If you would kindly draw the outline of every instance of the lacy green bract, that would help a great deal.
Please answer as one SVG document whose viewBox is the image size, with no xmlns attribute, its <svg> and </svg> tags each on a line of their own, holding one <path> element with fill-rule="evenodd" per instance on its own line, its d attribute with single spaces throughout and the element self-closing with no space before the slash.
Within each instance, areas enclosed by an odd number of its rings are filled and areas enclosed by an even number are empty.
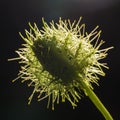
<svg viewBox="0 0 120 120">
<path fill-rule="evenodd" d="M 53 21 L 48 25 L 43 18 L 43 27 L 40 31 L 35 23 L 33 26 L 29 23 L 30 31 L 26 30 L 25 29 L 26 37 L 24 37 L 20 34 L 23 39 L 26 43 L 22 45 L 23 47 L 16 51 L 19 56 L 18 58 L 13 58 L 14 60 L 18 60 L 21 65 L 21 69 L 19 72 L 18 76 L 14 81 L 21 78 L 23 83 L 25 81 L 30 81 L 29 86 L 35 87 L 34 88 L 33 92 L 29 98 L 29 105 L 35 92 L 39 93 L 38 94 L 38 101 L 43 99 L 48 98 L 48 103 L 47 108 L 52 102 L 52 109 L 54 109 L 54 103 L 59 103 L 60 101 L 65 102 L 66 98 L 70 102 L 73 107 L 77 106 L 77 102 L 81 99 L 81 91 L 84 91 L 84 86 L 82 86 L 81 81 L 85 83 L 89 88 L 93 89 L 92 83 L 96 83 L 98 86 L 99 75 L 104 76 L 105 74 L 102 69 L 102 67 L 108 68 L 105 63 L 100 63 L 99 61 L 107 56 L 107 51 L 113 47 L 106 48 L 104 49 L 100 49 L 101 45 L 105 42 L 103 40 L 99 40 L 101 32 L 98 30 L 98 26 L 89 33 L 85 32 L 85 24 L 80 24 L 81 17 L 78 22 L 74 21 L 71 24 L 70 20 L 64 20 L 64 21 L 60 18 L 58 24 Z"/>
</svg>

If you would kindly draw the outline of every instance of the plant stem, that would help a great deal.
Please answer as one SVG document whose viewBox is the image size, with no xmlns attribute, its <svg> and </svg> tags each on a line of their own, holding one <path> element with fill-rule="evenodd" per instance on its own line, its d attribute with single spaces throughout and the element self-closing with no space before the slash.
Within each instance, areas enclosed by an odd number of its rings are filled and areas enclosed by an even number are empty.
<svg viewBox="0 0 120 120">
<path fill-rule="evenodd" d="M 84 88 L 84 91 L 86 94 L 94 104 L 99 110 L 105 118 L 107 120 L 113 120 L 112 116 L 110 114 L 106 108 L 105 107 L 100 100 L 96 95 L 91 88 L 88 87 L 84 81 L 81 82 Z"/>
</svg>

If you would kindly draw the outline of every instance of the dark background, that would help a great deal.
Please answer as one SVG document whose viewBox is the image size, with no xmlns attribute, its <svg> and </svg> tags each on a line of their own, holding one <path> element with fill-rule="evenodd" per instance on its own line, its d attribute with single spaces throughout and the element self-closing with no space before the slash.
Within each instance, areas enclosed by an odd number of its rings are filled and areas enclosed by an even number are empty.
<svg viewBox="0 0 120 120">
<path fill-rule="evenodd" d="M 103 32 L 101 38 L 106 41 L 105 47 L 114 46 L 114 49 L 109 51 L 109 55 L 103 62 L 107 62 L 110 69 L 105 71 L 107 76 L 101 77 L 101 81 L 99 81 L 100 85 L 99 87 L 95 86 L 95 92 L 109 111 L 112 115 L 115 120 L 120 120 L 120 77 L 119 79 L 120 71 L 120 0 L 0 0 L 0 56 L 1 54 L 0 61 L 1 66 L 0 77 L 1 75 L 0 82 L 0 120 L 67 120 L 65 119 L 72 120 L 85 120 L 89 119 L 94 120 L 104 120 L 101 114 L 87 97 L 82 98 L 82 100 L 78 104 L 78 106 L 74 111 L 71 106 L 68 102 L 64 103 L 60 103 L 59 105 L 55 105 L 55 110 L 53 111 L 50 109 L 46 109 L 47 100 L 39 102 L 36 101 L 36 96 L 34 97 L 32 102 L 30 106 L 27 105 L 28 100 L 27 99 L 32 92 L 32 88 L 28 88 L 26 84 L 21 84 L 20 80 L 15 83 L 11 82 L 17 75 L 19 68 L 18 62 L 7 62 L 7 58 L 12 58 L 17 56 L 14 51 L 18 49 L 24 41 L 23 42 L 18 34 L 19 30 L 23 33 L 25 28 L 28 28 L 28 22 L 36 22 L 40 29 L 42 25 L 41 22 L 41 18 L 44 17 L 47 22 L 50 22 L 52 19 L 56 21 L 61 17 L 64 19 L 68 19 L 72 20 L 77 19 L 81 16 L 84 16 L 82 21 L 86 23 L 86 30 L 90 31 L 97 25 L 99 25 Z"/>
</svg>

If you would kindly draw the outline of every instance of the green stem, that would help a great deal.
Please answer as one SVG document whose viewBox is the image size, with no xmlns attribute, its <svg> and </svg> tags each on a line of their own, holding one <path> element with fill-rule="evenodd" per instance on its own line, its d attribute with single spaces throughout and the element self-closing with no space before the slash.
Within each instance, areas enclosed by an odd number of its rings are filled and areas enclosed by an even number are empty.
<svg viewBox="0 0 120 120">
<path fill-rule="evenodd" d="M 99 110 L 105 118 L 107 120 L 113 120 L 112 116 L 110 114 L 103 104 L 102 103 L 93 91 L 92 89 L 87 86 L 85 82 L 82 81 L 82 85 L 84 86 L 84 91 L 90 99 Z"/>
</svg>

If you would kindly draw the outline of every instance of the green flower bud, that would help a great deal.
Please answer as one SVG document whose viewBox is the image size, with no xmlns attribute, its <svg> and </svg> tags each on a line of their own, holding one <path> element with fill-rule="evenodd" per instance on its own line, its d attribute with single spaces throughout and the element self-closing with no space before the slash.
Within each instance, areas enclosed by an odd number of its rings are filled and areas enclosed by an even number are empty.
<svg viewBox="0 0 120 120">
<path fill-rule="evenodd" d="M 73 108 L 77 106 L 77 102 L 81 99 L 81 91 L 84 91 L 87 96 L 87 94 L 85 86 L 92 90 L 92 83 L 96 83 L 98 86 L 99 75 L 104 76 L 105 74 L 102 69 L 103 67 L 107 68 L 106 63 L 102 63 L 99 61 L 107 56 L 107 51 L 113 47 L 106 48 L 104 49 L 100 49 L 101 45 L 105 42 L 103 40 L 99 40 L 101 32 L 98 30 L 98 26 L 96 27 L 88 34 L 85 30 L 85 24 L 80 25 L 81 17 L 80 17 L 79 21 L 71 23 L 70 20 L 65 20 L 59 19 L 59 23 L 54 23 L 54 20 L 48 25 L 43 19 L 43 29 L 40 31 L 35 23 L 33 27 L 29 22 L 30 31 L 25 30 L 26 36 L 27 37 L 23 37 L 20 32 L 20 34 L 23 40 L 26 42 L 23 47 L 16 51 L 19 56 L 18 58 L 13 58 L 13 60 L 18 59 L 21 65 L 21 69 L 19 72 L 18 77 L 14 81 L 21 78 L 23 83 L 25 81 L 30 81 L 29 86 L 34 86 L 33 92 L 29 98 L 29 105 L 35 92 L 39 93 L 38 94 L 38 101 L 48 98 L 48 103 L 47 108 L 52 102 L 52 109 L 54 109 L 54 104 L 61 102 L 59 101 L 65 102 L 65 99 L 69 101 L 73 107 Z"/>
</svg>

